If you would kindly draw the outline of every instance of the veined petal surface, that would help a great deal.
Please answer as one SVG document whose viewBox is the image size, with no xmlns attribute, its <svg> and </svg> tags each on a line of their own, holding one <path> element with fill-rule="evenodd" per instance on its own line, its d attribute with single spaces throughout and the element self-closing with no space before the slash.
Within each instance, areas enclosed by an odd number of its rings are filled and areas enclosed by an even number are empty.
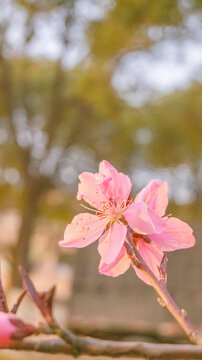
<svg viewBox="0 0 202 360">
<path fill-rule="evenodd" d="M 110 227 L 101 237 L 99 241 L 98 250 L 99 253 L 104 263 L 108 264 L 113 262 L 117 257 L 120 252 L 123 245 L 125 241 L 127 230 L 127 226 L 124 225 L 117 222 L 114 222 Z"/>
<path fill-rule="evenodd" d="M 124 201 L 126 201 L 130 195 L 131 191 L 132 184 L 130 178 L 126 175 L 122 173 L 120 173 L 108 162 L 104 160 L 100 163 L 99 169 L 99 173 L 107 176 L 111 178 L 110 182 L 106 183 L 105 191 L 107 194 L 108 198 L 109 198 L 113 199 L 116 203 Z"/>
<path fill-rule="evenodd" d="M 162 232 L 165 226 L 165 222 L 159 215 L 143 202 L 135 202 L 128 207 L 124 213 L 124 216 L 130 227 L 136 232 L 144 235 L 149 234 L 158 233 Z"/>
<path fill-rule="evenodd" d="M 129 259 L 124 246 L 123 246 L 117 258 L 112 263 L 108 264 L 104 263 L 101 259 L 99 267 L 99 273 L 103 275 L 111 276 L 112 277 L 116 277 L 126 272 L 130 266 L 131 264 L 131 263 L 130 259 Z"/>
<path fill-rule="evenodd" d="M 106 219 L 99 218 L 98 216 L 87 213 L 82 213 L 75 216 L 70 224 L 67 225 L 64 235 L 64 240 L 59 242 L 60 247 L 71 247 L 82 248 L 92 243 L 98 239 L 102 234 L 104 230 L 107 223 Z"/>
<path fill-rule="evenodd" d="M 161 216 L 164 216 L 168 203 L 168 187 L 167 182 L 158 183 L 158 180 L 154 180 L 150 181 L 148 185 L 143 188 L 137 195 L 135 199 L 136 202 L 142 201 L 144 202 Z"/>
<path fill-rule="evenodd" d="M 95 174 L 88 172 L 84 172 L 79 175 L 80 182 L 78 187 L 77 198 L 79 200 L 83 199 L 87 202 L 93 207 L 98 209 L 102 209 L 103 208 L 103 204 L 108 200 L 106 196 L 103 191 L 103 187 L 101 183 L 100 184 L 100 179 L 98 179 L 97 174 Z"/>
<path fill-rule="evenodd" d="M 165 220 L 166 224 L 166 226 L 163 230 L 161 234 L 154 234 L 150 235 L 150 239 L 154 242 L 157 247 L 163 251 L 171 251 L 179 249 L 193 247 L 195 244 L 195 239 L 192 233 L 193 231 L 190 226 L 186 223 L 174 217 L 170 217 Z"/>
<path fill-rule="evenodd" d="M 145 243 L 139 239 L 137 248 L 141 255 L 147 265 L 158 279 L 160 278 L 160 275 L 158 267 L 161 263 L 161 261 L 164 255 L 162 251 L 155 247 L 150 244 Z M 135 266 L 133 266 L 136 273 L 139 278 L 149 285 L 151 285 L 151 283 L 143 272 Z"/>
</svg>

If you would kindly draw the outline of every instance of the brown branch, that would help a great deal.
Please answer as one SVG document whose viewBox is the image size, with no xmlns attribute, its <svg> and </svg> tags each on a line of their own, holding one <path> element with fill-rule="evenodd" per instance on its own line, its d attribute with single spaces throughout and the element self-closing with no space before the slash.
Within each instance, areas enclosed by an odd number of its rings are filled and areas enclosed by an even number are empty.
<svg viewBox="0 0 202 360">
<path fill-rule="evenodd" d="M 72 316 L 68 324 L 68 327 L 74 334 L 82 336 L 89 336 L 102 339 L 122 340 L 126 338 L 146 338 L 151 339 L 156 342 L 163 343 L 169 343 L 176 344 L 183 343 L 187 342 L 187 338 L 182 330 L 178 324 L 173 322 L 156 324 L 139 321 L 122 323 L 116 322 L 114 323 L 105 319 L 87 320 L 79 316 Z"/>
<path fill-rule="evenodd" d="M 180 325 L 187 335 L 191 342 L 198 345 L 202 345 L 202 333 L 198 331 L 195 327 L 189 320 L 185 311 L 179 308 L 172 298 L 168 291 L 166 287 L 165 281 L 156 279 L 156 277 L 147 265 L 141 256 L 137 248 L 129 235 L 126 242 L 125 241 L 125 246 L 129 256 L 134 266 L 141 270 L 149 280 L 151 284 L 156 291 L 160 297 L 161 304 L 170 312 Z"/>
<path fill-rule="evenodd" d="M 40 328 L 38 329 L 37 334 L 54 335 L 54 337 L 50 339 L 48 338 L 39 340 L 37 339 L 26 339 L 23 341 L 4 348 L 5 349 L 21 350 L 32 351 L 55 354 L 59 353 L 68 354 L 77 357 L 81 355 L 118 357 L 124 356 L 131 357 L 140 357 L 150 359 L 202 359 L 202 346 L 188 345 L 158 344 L 142 342 L 127 342 L 98 339 L 90 337 L 81 337 L 76 335 L 69 330 L 62 329 L 53 318 L 49 325 L 41 324 Z M 23 272 L 23 276 L 25 281 L 27 290 L 39 308 L 43 305 L 39 303 L 40 295 L 35 289 L 30 279 L 25 279 L 29 277 Z M 141 267 L 144 271 L 144 263 L 141 262 L 141 258 L 137 259 L 137 254 L 132 252 L 131 257 L 134 256 L 134 262 L 142 263 Z M 52 299 L 49 303 L 49 295 L 47 300 L 49 305 L 52 306 Z M 47 291 L 43 296 L 49 294 Z M 155 281 L 152 277 L 151 281 Z M 45 317 L 46 319 L 46 313 L 44 313 Z M 55 337 L 56 335 L 59 339 Z"/>
<path fill-rule="evenodd" d="M 25 339 L 24 341 L 5 347 L 1 348 L 3 349 L 7 349 L 21 351 L 32 351 L 44 353 L 57 354 L 63 353 L 64 354 L 71 354 L 71 347 L 63 341 L 60 339 L 49 339 L 51 340 L 43 339 L 39 340 L 31 339 Z"/>
<path fill-rule="evenodd" d="M 139 357 L 150 359 L 191 359 L 202 359 L 202 346 L 188 345 L 157 344 L 142 342 L 119 342 L 88 338 L 79 338 L 80 348 L 76 349 L 67 344 L 61 339 L 50 339 L 37 340 L 27 339 L 18 344 L 7 347 L 5 349 L 32 351 L 54 354 L 68 354 L 76 357 L 80 355 L 101 356 L 118 357 L 125 356 L 134 358 Z"/>
</svg>

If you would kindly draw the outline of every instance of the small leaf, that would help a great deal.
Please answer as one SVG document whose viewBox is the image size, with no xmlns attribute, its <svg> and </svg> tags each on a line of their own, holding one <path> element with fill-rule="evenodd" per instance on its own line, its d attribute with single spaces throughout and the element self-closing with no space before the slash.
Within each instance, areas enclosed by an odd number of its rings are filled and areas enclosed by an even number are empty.
<svg viewBox="0 0 202 360">
<path fill-rule="evenodd" d="M 55 292 L 55 286 L 53 286 L 50 290 L 43 292 L 37 292 L 34 285 L 25 270 L 21 265 L 19 269 L 21 276 L 22 276 L 24 285 L 29 295 L 39 309 L 41 313 L 46 320 L 49 324 L 53 322 L 54 322 L 54 320 L 52 314 L 53 299 Z"/>
<path fill-rule="evenodd" d="M 37 330 L 36 329 L 35 327 L 29 324 L 26 324 L 21 320 L 17 318 L 10 318 L 10 320 L 11 324 L 15 326 L 16 329 L 17 330 L 12 333 L 11 338 L 13 340 L 17 340 L 17 341 L 21 340 L 25 337 L 35 334 Z"/>
<path fill-rule="evenodd" d="M 20 304 L 21 304 L 22 301 L 24 297 L 27 292 L 27 290 L 24 290 L 20 295 L 17 300 L 17 301 L 13 306 L 10 312 L 14 314 L 16 314 Z"/>
<path fill-rule="evenodd" d="M 46 319 L 49 324 L 53 322 L 54 321 L 53 318 L 52 310 L 53 304 L 53 300 L 56 288 L 54 285 L 51 289 L 45 292 L 39 293 L 40 300 L 42 309 Z"/>
<path fill-rule="evenodd" d="M 19 266 L 19 271 L 23 279 L 23 281 L 25 288 L 32 299 L 39 308 L 40 302 L 40 300 L 38 292 L 37 292 L 33 283 L 29 277 L 25 270 L 22 266 Z"/>
</svg>

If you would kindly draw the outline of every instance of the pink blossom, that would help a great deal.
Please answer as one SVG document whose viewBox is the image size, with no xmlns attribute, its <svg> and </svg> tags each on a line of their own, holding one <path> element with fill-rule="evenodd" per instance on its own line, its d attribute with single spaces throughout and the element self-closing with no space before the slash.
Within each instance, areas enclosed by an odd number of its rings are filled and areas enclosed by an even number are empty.
<svg viewBox="0 0 202 360">
<path fill-rule="evenodd" d="M 168 203 L 167 182 L 159 184 L 157 180 L 151 181 L 143 190 L 138 193 L 134 201 L 130 196 L 132 184 L 128 176 L 118 172 L 111 164 L 106 161 L 101 161 L 99 168 L 99 173 L 94 174 L 87 172 L 82 173 L 79 177 L 80 181 L 77 196 L 78 200 L 84 199 L 90 206 L 85 208 L 95 213 L 82 213 L 75 216 L 72 221 L 66 228 L 63 241 L 58 244 L 63 247 L 74 247 L 81 248 L 90 244 L 99 239 L 98 251 L 101 257 L 99 272 L 109 276 L 117 276 L 125 272 L 131 264 L 131 262 L 127 255 L 124 245 L 128 228 L 129 226 L 133 231 L 132 238 L 141 255 L 154 274 L 159 278 L 159 267 L 164 254 L 163 251 L 169 251 L 193 246 L 195 242 L 191 228 L 185 223 L 173 217 L 165 216 L 165 212 Z M 148 280 L 140 270 L 134 267 L 137 274 L 142 280 L 149 284 Z"/>
<path fill-rule="evenodd" d="M 159 184 L 157 180 L 153 180 L 137 194 L 135 201 L 127 211 L 125 215 L 130 226 L 135 231 L 133 234 L 133 240 L 139 251 L 146 263 L 156 276 L 159 279 L 159 268 L 164 252 L 195 246 L 195 239 L 192 233 L 192 229 L 184 222 L 174 217 L 166 216 L 164 217 L 168 202 L 168 196 L 167 183 L 165 182 Z M 159 215 L 164 220 L 165 226 L 162 231 L 157 233 L 157 231 L 141 233 L 136 228 L 136 221 L 134 221 L 135 217 L 138 216 L 137 209 L 135 205 L 143 202 Z M 100 273 L 110 276 L 117 276 L 125 272 L 131 264 L 130 261 L 126 255 L 126 251 L 124 247 L 113 263 L 107 265 L 101 258 L 99 269 Z M 134 266 L 136 273 L 142 280 L 148 284 L 150 284 L 148 280 L 141 270 Z M 141 214 L 139 212 L 140 217 L 141 219 Z"/>
<path fill-rule="evenodd" d="M 67 226 L 64 236 L 64 240 L 58 244 L 63 247 L 73 247 L 82 248 L 92 243 L 100 237 L 98 248 L 102 264 L 111 264 L 118 259 L 125 251 L 123 248 L 126 236 L 128 225 L 136 232 L 141 235 L 152 234 L 158 234 L 162 232 L 165 226 L 165 220 L 155 211 L 143 201 L 133 202 L 130 196 L 132 184 L 128 176 L 118 172 L 113 166 L 106 161 L 101 161 L 99 168 L 99 173 L 96 174 L 85 172 L 79 176 L 80 182 L 77 195 L 77 199 L 84 199 L 93 208 L 87 209 L 92 210 L 96 213 L 82 213 L 75 216 L 71 223 Z M 123 256 L 129 261 L 125 255 Z"/>
<path fill-rule="evenodd" d="M 35 333 L 35 328 L 31 325 L 26 324 L 13 314 L 6 313 L 0 311 L 0 347 L 8 346 L 18 340 L 22 340 L 25 337 L 31 335 Z"/>
</svg>

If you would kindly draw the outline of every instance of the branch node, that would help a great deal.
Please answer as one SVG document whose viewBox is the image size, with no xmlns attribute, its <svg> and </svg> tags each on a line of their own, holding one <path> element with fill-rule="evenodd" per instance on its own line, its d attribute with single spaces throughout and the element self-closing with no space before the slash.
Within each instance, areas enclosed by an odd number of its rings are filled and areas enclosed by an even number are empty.
<svg viewBox="0 0 202 360">
<path fill-rule="evenodd" d="M 181 312 L 184 319 L 188 319 L 188 315 L 185 309 L 181 309 Z"/>
<path fill-rule="evenodd" d="M 166 309 L 167 308 L 165 303 L 159 296 L 157 299 L 158 304 L 159 303 L 162 308 Z"/>
</svg>

